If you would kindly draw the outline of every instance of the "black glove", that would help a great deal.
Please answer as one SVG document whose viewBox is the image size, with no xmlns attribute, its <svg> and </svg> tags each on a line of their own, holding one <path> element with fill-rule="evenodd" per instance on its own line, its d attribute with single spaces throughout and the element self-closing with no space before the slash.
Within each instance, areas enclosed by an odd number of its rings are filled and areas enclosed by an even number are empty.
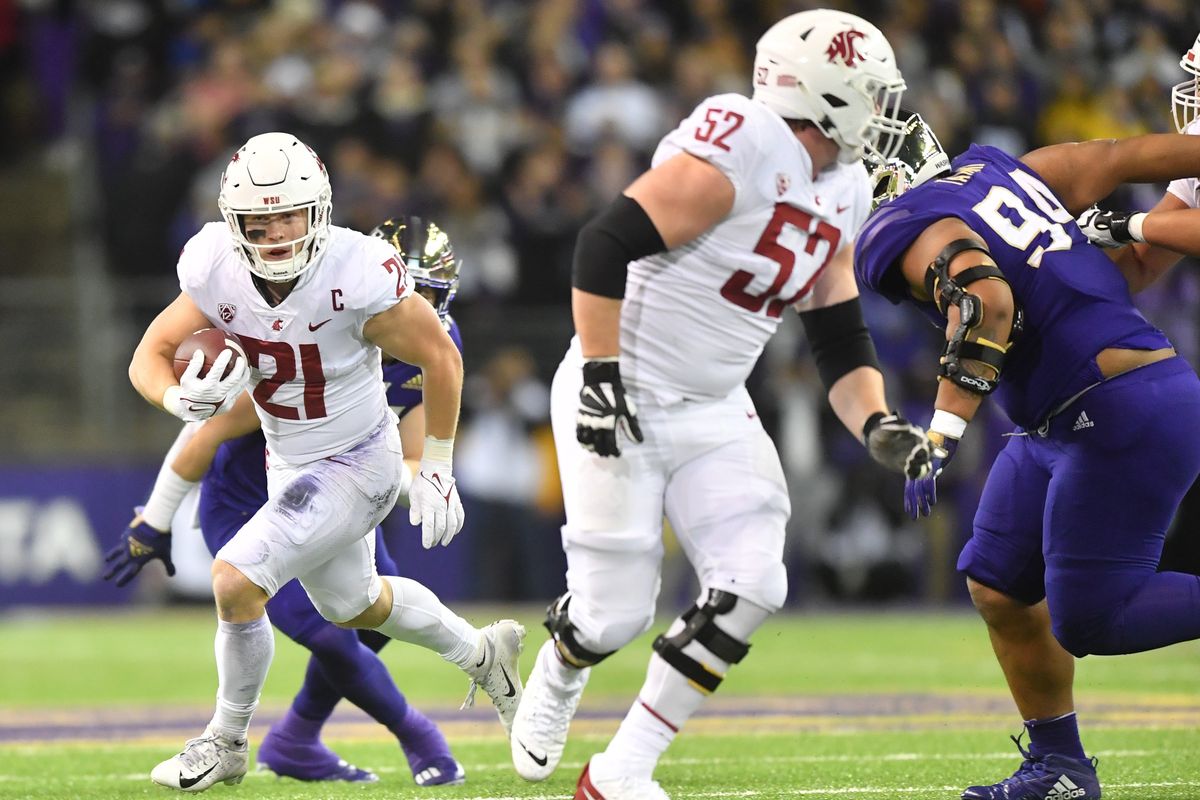
<svg viewBox="0 0 1200 800">
<path fill-rule="evenodd" d="M 157 559 L 164 563 L 168 576 L 174 576 L 175 568 L 171 559 L 171 534 L 162 532 L 147 524 L 141 516 L 142 508 L 137 506 L 134 518 L 126 529 L 122 532 L 121 541 L 106 554 L 105 559 L 110 565 L 103 577 L 104 581 L 116 578 L 116 585 L 121 588 L 131 581 L 149 561 Z"/>
<path fill-rule="evenodd" d="M 875 411 L 868 419 L 863 428 L 863 438 L 870 456 L 878 463 L 890 470 L 904 474 L 906 478 L 914 480 L 926 476 L 931 470 L 931 447 L 925 432 L 894 412 L 890 415 Z"/>
<path fill-rule="evenodd" d="M 587 360 L 583 366 L 583 386 L 580 391 L 580 406 L 577 415 L 576 437 L 584 448 L 603 456 L 619 456 L 621 451 L 618 442 L 618 427 L 622 428 L 630 439 L 640 443 L 644 438 L 637 420 L 635 404 L 626 394 L 621 380 L 618 361 L 614 358 L 609 360 Z"/>
</svg>

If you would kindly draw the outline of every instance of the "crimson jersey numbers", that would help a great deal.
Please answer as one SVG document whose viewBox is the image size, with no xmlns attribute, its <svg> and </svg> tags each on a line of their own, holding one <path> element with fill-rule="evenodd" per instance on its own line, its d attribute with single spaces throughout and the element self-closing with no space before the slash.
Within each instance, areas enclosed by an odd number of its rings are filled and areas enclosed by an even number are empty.
<svg viewBox="0 0 1200 800">
<path fill-rule="evenodd" d="M 779 318 L 784 308 L 805 296 L 828 265 L 838 248 L 841 233 L 839 229 L 822 220 L 816 220 L 805 211 L 785 203 L 776 203 L 773 215 L 753 251 L 774 261 L 780 266 L 770 286 L 760 294 L 749 293 L 746 288 L 754 278 L 754 274 L 745 270 L 737 270 L 722 287 L 721 294 L 726 300 L 757 314 L 767 304 L 767 317 Z M 796 253 L 778 241 L 785 225 L 790 225 L 806 234 L 804 253 L 813 255 L 821 242 L 828 242 L 828 251 L 820 266 L 797 292 L 787 299 L 778 297 L 794 271 Z"/>
<path fill-rule="evenodd" d="M 728 137 L 741 127 L 744 121 L 744 116 L 736 112 L 715 107 L 710 107 L 706 110 L 704 122 L 695 129 L 694 136 L 700 142 L 710 143 L 714 146 L 727 151 L 732 150 L 727 141 Z"/>
</svg>

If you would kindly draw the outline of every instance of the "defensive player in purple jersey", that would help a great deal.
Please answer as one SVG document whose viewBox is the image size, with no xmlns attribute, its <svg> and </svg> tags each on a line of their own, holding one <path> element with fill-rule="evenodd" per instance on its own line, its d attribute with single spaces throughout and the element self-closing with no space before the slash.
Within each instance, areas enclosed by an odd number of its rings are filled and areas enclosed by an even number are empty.
<svg viewBox="0 0 1200 800">
<path fill-rule="evenodd" d="M 1171 182 L 1163 196 L 1150 212 L 1104 211 L 1097 208 L 1089 209 L 1079 220 L 1080 227 L 1093 243 L 1107 248 L 1119 248 L 1109 254 L 1122 270 L 1135 293 L 1152 284 L 1180 260 L 1182 254 L 1200 257 L 1200 176 L 1192 175 Z M 1176 129 L 1181 133 L 1200 135 L 1200 34 L 1180 59 L 1180 66 L 1188 76 L 1172 88 L 1172 108 Z"/>
<path fill-rule="evenodd" d="M 1200 471 L 1200 381 L 1163 335 L 1135 309 L 1121 271 L 1080 232 L 1074 217 L 1122 183 L 1168 180 L 1200 172 L 1200 138 L 1173 134 L 1050 146 L 1016 159 L 992 147 L 973 146 L 951 163 L 923 122 L 913 115 L 903 155 L 875 170 L 876 199 L 882 202 L 856 243 L 855 269 L 860 282 L 896 303 L 911 303 L 947 333 L 947 343 L 937 368 L 940 382 L 929 432 L 936 449 L 934 475 L 906 482 L 905 505 L 915 517 L 929 513 L 936 498 L 936 476 L 947 466 L 983 398 L 992 393 L 1017 428 L 991 467 L 967 544 L 958 560 L 1031 739 L 1017 772 L 996 784 L 969 787 L 963 798 L 994 800 L 1092 799 L 1101 796 L 1094 760 L 1085 757 L 1073 709 L 1073 656 L 1134 653 L 1200 637 L 1200 578 L 1180 573 L 1156 573 L 1165 533 L 1178 502 Z"/>
<path fill-rule="evenodd" d="M 267 602 L 268 615 L 276 628 L 312 652 L 303 684 L 283 719 L 270 728 L 257 753 L 258 765 L 280 775 L 307 781 L 371 782 L 378 779 L 372 772 L 350 765 L 320 741 L 320 731 L 343 696 L 390 730 L 397 738 L 409 762 L 416 784 L 430 786 L 462 783 L 466 776 L 434 722 L 408 703 L 377 654 L 390 638 L 374 631 L 342 629 L 322 618 L 297 580 L 291 580 Z M 162 476 L 148 500 L 108 556 L 112 565 L 105 577 L 126 585 L 149 560 L 161 559 L 172 574 L 170 523 L 185 493 L 200 485 L 199 522 L 208 550 L 215 555 L 268 500 L 264 455 L 265 441 L 247 395 L 230 413 L 186 426 L 164 463 Z M 386 220 L 371 232 L 395 246 L 416 283 L 416 290 L 432 304 L 461 352 L 462 344 L 458 327 L 447 311 L 457 288 L 459 265 L 448 237 L 436 224 L 413 217 Z M 397 415 L 406 462 L 414 472 L 420 460 L 425 430 L 420 368 L 387 358 L 383 370 L 389 405 Z M 378 572 L 383 575 L 400 574 L 377 528 L 375 555 Z"/>
</svg>

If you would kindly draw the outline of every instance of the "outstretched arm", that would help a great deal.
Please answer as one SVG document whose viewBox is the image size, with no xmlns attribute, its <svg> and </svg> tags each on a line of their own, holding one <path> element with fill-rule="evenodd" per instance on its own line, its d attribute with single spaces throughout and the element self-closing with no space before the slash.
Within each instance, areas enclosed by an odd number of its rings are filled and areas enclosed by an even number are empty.
<svg viewBox="0 0 1200 800">
<path fill-rule="evenodd" d="M 1109 249 L 1108 253 L 1127 280 L 1131 293 L 1139 292 L 1156 282 L 1184 255 L 1200 256 L 1200 209 L 1193 209 L 1173 194 L 1167 193 L 1150 212 L 1106 211 L 1093 206 L 1076 221 L 1092 243 Z"/>
<path fill-rule="evenodd" d="M 1122 139 L 1108 139 L 1052 145 L 1035 150 L 1022 157 L 1021 161 L 1037 173 L 1071 213 L 1076 216 L 1111 193 L 1121 184 L 1162 182 L 1200 175 L 1200 136 L 1177 134 L 1148 134 Z"/>
<path fill-rule="evenodd" d="M 829 402 L 843 425 L 863 442 L 872 458 L 887 468 L 914 479 L 929 469 L 929 445 L 923 431 L 898 415 L 889 413 L 884 390 L 884 383 L 873 343 L 863 317 L 852 266 L 852 246 L 846 245 L 835 255 L 817 281 L 806 303 L 797 305 Z"/>
</svg>

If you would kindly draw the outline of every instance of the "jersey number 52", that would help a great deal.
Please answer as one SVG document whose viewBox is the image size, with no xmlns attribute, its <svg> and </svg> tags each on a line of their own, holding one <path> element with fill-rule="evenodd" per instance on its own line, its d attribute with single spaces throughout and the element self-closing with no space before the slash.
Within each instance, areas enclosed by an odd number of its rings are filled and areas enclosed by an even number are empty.
<svg viewBox="0 0 1200 800">
<path fill-rule="evenodd" d="M 798 301 L 806 295 L 836 253 L 840 240 L 840 230 L 820 219 L 813 228 L 814 218 L 805 211 L 784 203 L 776 203 L 772 217 L 759 239 L 753 251 L 770 259 L 779 265 L 779 269 L 770 286 L 758 295 L 746 291 L 756 275 L 746 270 L 737 270 L 721 288 L 721 296 L 738 306 L 757 314 L 767 304 L 766 316 L 779 319 L 784 308 Z M 795 267 L 796 253 L 778 241 L 786 224 L 806 234 L 804 252 L 809 255 L 815 254 L 817 247 L 824 241 L 829 248 L 821 264 L 799 290 L 786 299 L 778 297 L 791 277 Z"/>
</svg>

